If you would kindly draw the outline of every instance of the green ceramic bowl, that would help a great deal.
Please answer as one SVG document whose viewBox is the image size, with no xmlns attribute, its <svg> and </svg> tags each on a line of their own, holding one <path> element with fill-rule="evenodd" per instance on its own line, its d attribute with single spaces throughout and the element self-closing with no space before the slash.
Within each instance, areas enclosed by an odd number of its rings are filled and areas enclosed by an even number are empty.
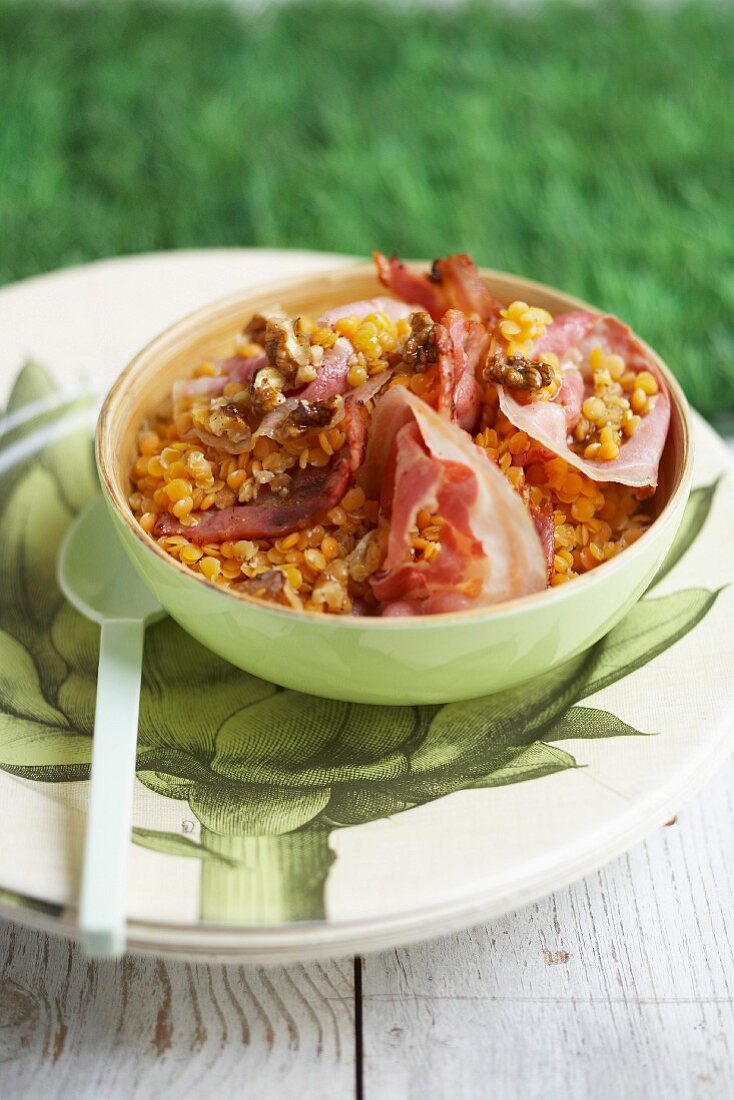
<svg viewBox="0 0 734 1100">
<path fill-rule="evenodd" d="M 682 518 L 692 475 L 692 438 L 689 407 L 679 387 L 664 364 L 658 362 L 669 386 L 672 402 L 671 426 L 661 466 L 655 519 L 646 533 L 621 555 L 568 585 L 491 608 L 454 614 L 388 619 L 333 617 L 276 607 L 219 589 L 166 555 L 136 524 L 128 504 L 130 469 L 135 457 L 136 434 L 142 419 L 162 402 L 175 378 L 189 374 L 199 359 L 223 354 L 254 310 L 279 302 L 286 311 L 317 313 L 330 306 L 376 295 L 378 289 L 371 265 L 360 265 L 232 296 L 200 310 L 168 329 L 140 352 L 118 379 L 104 403 L 97 428 L 97 460 L 102 485 L 115 526 L 140 576 L 173 618 L 201 643 L 235 665 L 288 688 L 339 699 L 378 704 L 440 703 L 496 692 L 542 674 L 589 647 L 615 625 L 643 593 L 669 549 Z M 544 286 L 488 270 L 483 274 L 499 301 L 524 299 L 555 312 L 594 308 Z"/>
</svg>

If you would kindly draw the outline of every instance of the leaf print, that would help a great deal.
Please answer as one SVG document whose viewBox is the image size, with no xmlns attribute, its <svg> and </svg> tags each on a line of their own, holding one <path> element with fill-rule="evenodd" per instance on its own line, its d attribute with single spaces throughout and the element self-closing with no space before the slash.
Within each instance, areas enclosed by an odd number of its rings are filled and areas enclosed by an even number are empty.
<svg viewBox="0 0 734 1100">
<path fill-rule="evenodd" d="M 25 777 L 48 781 L 69 781 L 88 777 L 92 743 L 90 738 L 62 728 L 0 711 L 0 767 Z"/>
<path fill-rule="evenodd" d="M 7 906 L 23 908 L 53 916 L 60 916 L 63 911 L 62 907 L 58 905 L 46 902 L 0 888 L 0 904 Z"/>
<path fill-rule="evenodd" d="M 94 459 L 94 450 L 88 427 L 85 427 L 71 435 L 64 435 L 54 442 L 47 445 L 43 452 L 42 465 L 52 476 L 57 486 L 61 498 L 72 513 L 80 512 L 100 491 Z M 86 409 L 86 402 L 79 407 Z"/>
<path fill-rule="evenodd" d="M 204 827 L 212 832 L 224 835 L 246 835 L 275 836 L 285 834 L 302 827 L 315 818 L 328 803 L 330 795 L 329 789 L 286 790 L 275 787 L 254 787 L 221 781 L 207 785 L 199 784 L 194 786 L 189 797 L 189 805 Z"/>
<path fill-rule="evenodd" d="M 212 774 L 207 764 L 187 752 L 165 747 L 149 749 L 141 748 L 139 744 L 136 765 L 139 779 L 142 783 L 158 793 L 171 798 L 186 798 L 196 783 L 209 784 L 212 780 Z"/>
<path fill-rule="evenodd" d="M 47 702 L 42 693 L 37 670 L 31 656 L 18 641 L 0 629 L 0 707 L 15 715 L 55 726 L 62 729 L 68 728 L 69 723 L 63 714 Z"/>
<path fill-rule="evenodd" d="M 593 655 L 587 652 L 533 681 L 490 696 L 448 704 L 437 709 L 423 741 L 410 758 L 411 775 L 468 768 L 472 764 L 480 765 L 495 753 L 537 740 L 537 734 L 563 712 L 576 697 L 577 683 L 587 665 L 593 660 Z"/>
<path fill-rule="evenodd" d="M 55 704 L 58 685 L 65 675 L 65 668 L 50 639 L 49 626 L 62 599 L 56 585 L 55 572 L 57 548 L 72 518 L 71 514 L 61 502 L 52 477 L 35 464 L 17 484 L 3 510 L 1 519 L 3 536 L 0 540 L 0 576 L 4 579 L 0 589 L 0 627 L 21 643 L 34 659 L 44 695 L 50 703 Z"/>
<path fill-rule="evenodd" d="M 98 624 L 89 621 L 64 601 L 59 608 L 51 625 L 50 635 L 53 646 L 64 662 L 65 673 L 57 691 L 57 702 L 75 728 L 91 736 L 94 722 L 100 630 Z"/>
<path fill-rule="evenodd" d="M 58 397 L 58 392 L 55 383 L 41 365 L 33 361 L 28 361 L 20 370 L 13 384 L 7 403 L 5 412 L 6 416 L 21 409 L 37 406 L 42 403 L 51 396 Z M 3 421 L 0 419 L 0 431 L 4 431 Z"/>
<path fill-rule="evenodd" d="M 162 763 L 156 759 L 152 764 L 146 754 L 138 754 L 136 767 L 138 780 L 147 788 L 155 793 L 168 798 L 182 800 L 187 800 L 193 787 L 194 780 L 185 775 L 191 759 L 183 753 L 174 759 L 172 753 L 170 759 L 164 758 L 163 765 L 167 770 L 156 770 Z"/>
<path fill-rule="evenodd" d="M 504 785 L 543 777 L 561 771 L 577 767 L 574 757 L 560 748 L 540 742 L 534 742 L 502 766 L 480 779 L 473 782 L 471 786 L 476 789 Z"/>
<path fill-rule="evenodd" d="M 595 708 L 574 706 L 564 713 L 551 728 L 547 729 L 544 734 L 546 740 L 552 741 L 576 738 L 587 738 L 591 739 L 624 736 L 649 736 L 629 725 L 610 712 Z"/>
<path fill-rule="evenodd" d="M 484 759 L 478 752 L 473 758 L 463 761 L 461 767 L 454 766 L 450 769 L 442 769 L 417 775 L 410 774 L 391 783 L 389 788 L 395 797 L 413 805 L 419 805 L 477 785 L 498 785 L 490 781 L 495 774 L 509 775 L 515 762 L 527 749 L 528 745 L 504 746 L 494 746 L 487 744 Z"/>
<path fill-rule="evenodd" d="M 319 787 L 360 778 L 364 780 L 387 779 L 407 771 L 407 759 L 398 746 L 413 732 L 414 720 L 411 707 L 380 708 L 317 698 L 290 691 L 282 691 L 234 715 L 223 724 L 216 739 L 216 752 L 211 765 L 216 773 L 239 782 L 304 787 Z M 382 751 L 374 761 L 365 750 L 369 744 L 368 731 L 378 730 L 377 740 Z"/>
<path fill-rule="evenodd" d="M 214 755 L 216 737 L 223 723 L 231 716 L 279 692 L 278 687 L 235 668 L 203 647 L 168 618 L 147 629 L 146 636 L 140 714 L 140 748 L 170 748 L 193 754 L 198 760 L 208 763 Z"/>
<path fill-rule="evenodd" d="M 334 789 L 327 807 L 318 820 L 329 827 L 347 827 L 392 816 L 416 805 L 415 800 L 407 800 L 391 790 L 382 786 L 340 786 Z"/>
<path fill-rule="evenodd" d="M 72 512 L 77 504 L 98 490 L 93 461 L 91 438 L 91 403 L 88 397 L 65 397 L 58 393 L 52 379 L 36 364 L 28 364 L 21 373 L 12 392 L 6 414 L 0 418 L 0 479 L 4 500 L 9 499 L 13 488 L 25 475 L 30 463 L 43 464 L 56 482 L 63 501 Z"/>
<path fill-rule="evenodd" d="M 214 851 L 205 845 L 198 843 L 178 834 L 134 827 L 132 831 L 133 842 L 144 848 L 164 854 L 204 860 L 211 859 L 229 866 L 235 866 L 236 862 L 225 855 Z"/>
<path fill-rule="evenodd" d="M 579 701 L 639 669 L 681 639 L 703 619 L 715 602 L 720 592 L 703 589 L 688 589 L 665 596 L 639 601 L 619 624 L 592 650 L 592 659 L 579 678 L 576 695 Z"/>
<path fill-rule="evenodd" d="M 38 363 L 28 362 L 20 371 L 11 390 L 6 408 L 0 419 L 0 453 L 38 429 L 39 425 L 52 420 L 57 417 L 59 409 L 65 407 L 67 402 L 59 393 L 55 384 L 45 370 Z M 0 464 L 0 469 L 4 470 L 9 464 L 4 461 Z"/>
<path fill-rule="evenodd" d="M 707 486 L 694 489 L 691 493 L 685 509 L 683 519 L 672 546 L 665 559 L 650 585 L 648 591 L 654 587 L 670 572 L 691 546 L 702 530 L 710 512 L 717 489 L 723 478 L 722 474 L 717 480 Z"/>
<path fill-rule="evenodd" d="M 50 474 L 35 463 L 14 489 L 2 512 L 3 537 L 0 543 L 0 574 L 4 578 L 0 592 L 0 612 L 4 626 L 22 641 L 24 632 L 29 637 L 48 627 L 61 600 L 55 581 L 57 549 L 73 515 L 60 500 L 54 480 Z"/>
</svg>

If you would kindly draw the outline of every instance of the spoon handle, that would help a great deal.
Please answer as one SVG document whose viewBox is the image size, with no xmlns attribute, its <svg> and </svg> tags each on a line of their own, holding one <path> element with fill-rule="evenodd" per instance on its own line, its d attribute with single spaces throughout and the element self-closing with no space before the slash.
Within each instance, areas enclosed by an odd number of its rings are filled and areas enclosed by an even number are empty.
<svg viewBox="0 0 734 1100">
<path fill-rule="evenodd" d="M 125 946 L 125 900 L 132 815 L 132 795 L 134 783 L 143 646 L 145 622 L 136 620 L 108 620 L 102 623 L 101 634 L 89 806 L 80 907 L 80 923 L 87 953 L 99 958 L 120 956 Z"/>
</svg>

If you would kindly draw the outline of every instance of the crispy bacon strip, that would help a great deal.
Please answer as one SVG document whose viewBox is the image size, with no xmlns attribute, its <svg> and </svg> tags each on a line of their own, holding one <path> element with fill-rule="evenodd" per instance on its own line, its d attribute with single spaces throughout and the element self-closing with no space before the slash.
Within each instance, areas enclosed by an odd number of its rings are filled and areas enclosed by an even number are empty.
<svg viewBox="0 0 734 1100">
<path fill-rule="evenodd" d="M 373 418 L 367 457 L 360 480 L 370 496 L 380 495 L 383 516 L 389 520 L 388 548 L 383 570 L 369 580 L 375 595 L 384 605 L 383 614 L 405 614 L 407 604 L 413 614 L 435 613 L 485 605 L 541 590 L 546 584 L 546 564 L 536 528 L 520 497 L 464 431 L 441 416 L 404 387 L 395 387 L 377 404 Z M 410 532 L 422 507 L 438 513 L 443 518 L 440 553 L 430 561 L 410 561 Z"/>
<path fill-rule="evenodd" d="M 346 443 L 329 467 L 321 468 L 308 467 L 295 473 L 290 494 L 284 498 L 269 494 L 254 502 L 196 514 L 196 526 L 185 526 L 169 513 L 159 514 L 154 530 L 155 536 L 185 535 L 193 544 L 202 545 L 211 542 L 256 538 L 276 538 L 310 526 L 339 502 L 353 480 L 355 472 L 364 458 L 369 417 L 363 404 L 351 398 L 345 402 L 345 419 Z"/>
<path fill-rule="evenodd" d="M 555 318 L 534 351 L 553 351 L 566 368 L 563 386 L 553 401 L 531 400 L 521 405 L 505 387 L 498 387 L 502 411 L 515 426 L 595 481 L 614 482 L 637 488 L 639 495 L 649 495 L 657 485 L 658 469 L 668 430 L 670 415 L 670 398 L 654 355 L 623 323 L 613 317 L 575 312 Z M 631 371 L 647 370 L 657 378 L 660 391 L 651 410 L 642 419 L 636 433 L 621 444 L 619 458 L 609 461 L 598 461 L 586 459 L 574 452 L 568 444 L 568 433 L 578 420 L 583 399 L 592 393 L 592 387 L 573 362 L 574 357 L 588 363 L 589 352 L 597 346 L 622 357 Z"/>
<path fill-rule="evenodd" d="M 394 255 L 391 259 L 376 251 L 373 255 L 379 280 L 404 301 L 417 303 L 427 310 L 435 321 L 439 321 L 449 309 L 457 309 L 471 317 L 485 322 L 496 319 L 500 308 L 482 279 L 471 257 L 465 254 L 457 254 L 435 261 L 429 273 L 419 274 L 409 269 Z"/>
</svg>

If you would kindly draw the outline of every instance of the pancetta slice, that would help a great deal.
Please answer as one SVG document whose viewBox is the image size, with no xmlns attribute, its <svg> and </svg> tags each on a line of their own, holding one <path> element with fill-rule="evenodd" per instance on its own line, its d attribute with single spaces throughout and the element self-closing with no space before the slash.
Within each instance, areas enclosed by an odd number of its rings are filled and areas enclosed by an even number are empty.
<svg viewBox="0 0 734 1100">
<path fill-rule="evenodd" d="M 554 512 L 550 501 L 546 500 L 540 505 L 530 505 L 529 510 L 542 546 L 545 558 L 548 584 L 550 583 L 553 574 L 555 553 L 555 529 Z"/>
<path fill-rule="evenodd" d="M 160 513 L 153 532 L 157 536 L 184 535 L 194 544 L 256 538 L 276 538 L 310 526 L 338 503 L 353 481 L 354 474 L 364 458 L 369 417 L 363 404 L 351 397 L 345 403 L 345 422 L 346 442 L 328 467 L 320 468 L 309 467 L 295 472 L 289 494 L 282 497 L 268 492 L 256 501 L 221 509 L 213 509 L 194 516 L 196 525 L 186 526 L 170 513 Z"/>
<path fill-rule="evenodd" d="M 531 409 L 533 417 L 544 420 L 555 435 L 566 435 L 573 430 L 579 419 L 585 394 L 585 383 L 577 361 L 581 357 L 578 347 L 588 333 L 591 315 L 579 312 L 573 312 L 557 317 L 548 327 L 543 337 L 534 343 L 527 358 L 534 359 L 543 353 L 553 353 L 558 359 L 563 378 L 560 388 L 552 399 L 525 394 L 521 401 L 509 387 L 498 386 L 501 408 L 516 427 L 520 427 L 516 420 L 524 415 L 520 409 Z M 529 419 L 529 414 L 525 414 L 524 419 Z"/>
<path fill-rule="evenodd" d="M 262 435 L 277 438 L 288 433 L 288 427 L 299 407 L 327 404 L 333 398 L 343 395 L 348 388 L 348 358 L 351 353 L 351 345 L 347 340 L 340 338 L 334 348 L 327 351 L 318 377 L 296 396 L 290 395 L 284 403 L 265 416 L 253 434 L 254 440 Z M 389 381 L 392 372 L 387 371 L 369 378 L 349 394 L 360 404 L 372 399 Z M 341 421 L 344 412 L 338 409 L 326 427 L 333 427 Z M 345 354 L 342 344 L 350 350 Z"/>
<path fill-rule="evenodd" d="M 332 348 L 326 350 L 316 378 L 299 394 L 299 400 L 309 403 L 327 400 L 336 395 L 345 393 L 348 388 L 349 359 L 354 350 L 349 340 L 343 337 L 339 337 Z"/>
<path fill-rule="evenodd" d="M 614 317 L 575 312 L 557 317 L 531 352 L 553 351 L 566 371 L 563 384 L 553 401 L 532 398 L 523 404 L 505 387 L 498 386 L 501 410 L 515 426 L 595 481 L 614 482 L 634 487 L 645 493 L 653 492 L 657 484 L 659 463 L 666 440 L 670 416 L 670 398 L 655 357 L 627 326 Z M 649 371 L 658 380 L 659 392 L 650 411 L 642 418 L 635 434 L 621 443 L 619 458 L 607 461 L 586 459 L 571 449 L 567 435 L 578 420 L 582 399 L 593 392 L 590 380 L 589 355 L 595 347 L 621 356 L 631 371 Z M 576 364 L 581 360 L 580 373 Z"/>
<path fill-rule="evenodd" d="M 483 399 L 483 390 L 477 376 L 478 367 L 486 355 L 490 340 L 489 332 L 482 323 L 467 320 L 459 310 L 451 309 L 446 313 L 437 329 L 439 390 L 438 395 L 438 412 L 470 433 L 476 429 L 480 417 Z"/>
<path fill-rule="evenodd" d="M 194 408 L 205 406 L 211 408 L 213 400 L 222 396 L 225 385 L 233 380 L 245 387 L 259 369 L 268 364 L 264 354 L 246 357 L 236 356 L 216 361 L 221 373 L 215 376 L 196 377 L 174 382 L 172 389 L 173 405 L 173 416 L 181 439 L 189 441 L 197 439 L 201 442 L 235 454 L 245 452 L 251 445 L 251 433 L 246 419 L 238 413 L 232 418 L 236 431 L 224 431 L 218 434 L 205 428 L 201 423 L 190 425 L 189 415 Z"/>
<path fill-rule="evenodd" d="M 483 280 L 470 256 L 463 254 L 457 254 L 435 261 L 429 273 L 419 274 L 410 270 L 394 255 L 391 259 L 376 251 L 373 255 L 379 280 L 402 300 L 419 304 L 430 314 L 434 321 L 439 321 L 449 309 L 458 309 L 472 318 L 486 322 L 498 316 L 500 308 Z"/>
<path fill-rule="evenodd" d="M 267 415 L 254 433 L 256 437 L 260 435 L 276 436 L 299 403 L 310 404 L 327 401 L 335 396 L 345 394 L 349 389 L 348 376 L 350 359 L 355 349 L 346 337 L 339 336 L 332 348 L 326 350 L 315 380 L 296 395 L 288 396 L 285 403 Z M 326 312 L 319 319 L 320 324 L 332 326 L 341 318 L 354 315 L 362 319 L 376 312 L 384 312 L 394 321 L 410 317 L 413 308 L 404 302 L 385 297 L 378 297 L 373 299 L 355 301 Z M 391 372 L 385 372 L 362 384 L 353 391 L 357 401 L 362 402 L 375 395 L 389 379 Z"/>
<path fill-rule="evenodd" d="M 319 323 L 333 326 L 338 320 L 353 315 L 363 319 L 371 314 L 381 312 L 387 315 L 394 322 L 407 318 L 416 307 L 409 305 L 404 301 L 386 297 L 377 297 L 373 299 L 355 301 L 332 309 L 321 315 Z"/>
<path fill-rule="evenodd" d="M 382 514 L 389 522 L 388 547 L 383 569 L 369 579 L 375 596 L 383 605 L 383 614 L 428 614 L 489 605 L 542 590 L 546 584 L 546 559 L 535 525 L 519 495 L 464 431 L 441 416 L 404 387 L 394 387 L 377 405 L 372 419 L 367 457 L 359 480 L 369 495 L 380 498 Z M 442 516 L 441 551 L 432 560 L 410 561 L 411 533 L 421 508 Z"/>
<path fill-rule="evenodd" d="M 269 365 L 265 354 L 248 357 L 235 356 L 217 361 L 221 373 L 215 377 L 196 378 L 177 382 L 173 385 L 174 415 L 182 439 L 194 439 L 237 455 L 252 448 L 254 440 L 263 435 L 277 439 L 298 407 L 326 402 L 349 391 L 348 377 L 349 362 L 354 350 L 349 340 L 340 336 L 332 347 L 326 350 L 316 378 L 305 387 L 285 392 L 286 400 L 263 417 L 259 424 L 253 425 L 252 419 L 243 413 L 233 431 L 223 430 L 219 435 L 199 425 L 189 428 L 183 416 L 190 411 L 192 403 L 208 403 L 221 396 L 226 383 L 235 380 L 246 386 L 260 369 Z M 333 325 L 339 318 L 354 314 L 361 318 L 378 311 L 384 312 L 394 321 L 409 317 L 412 308 L 405 303 L 384 296 L 369 300 L 356 301 L 330 311 L 319 318 L 322 324 Z M 377 393 L 390 378 L 386 371 L 383 376 L 375 376 L 353 392 L 360 403 Z M 338 413 L 333 424 L 342 418 Z"/>
<path fill-rule="evenodd" d="M 227 381 L 239 381 L 245 386 L 260 369 L 268 365 L 267 357 L 264 353 L 248 356 L 233 356 L 229 358 L 216 361 Z"/>
</svg>

